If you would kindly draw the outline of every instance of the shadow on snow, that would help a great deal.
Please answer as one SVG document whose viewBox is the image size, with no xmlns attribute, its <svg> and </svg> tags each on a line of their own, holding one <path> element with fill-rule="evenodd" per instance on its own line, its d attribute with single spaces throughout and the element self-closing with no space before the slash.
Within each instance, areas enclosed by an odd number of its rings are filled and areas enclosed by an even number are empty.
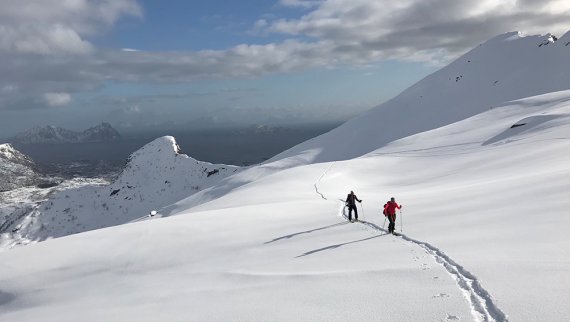
<svg viewBox="0 0 570 322">
<path fill-rule="evenodd" d="M 300 232 L 287 235 L 276 238 L 270 241 L 265 242 L 264 244 L 267 244 L 275 242 L 280 240 L 293 238 L 293 237 L 304 234 L 308 234 L 314 232 L 331 228 L 347 224 L 349 222 L 341 222 L 334 224 L 314 229 Z"/>
<path fill-rule="evenodd" d="M 321 248 L 306 252 L 298 256 L 295 257 L 298 258 L 314 254 L 323 251 L 336 249 L 341 247 L 347 245 L 373 239 L 387 235 L 385 234 L 379 234 L 381 235 L 377 235 L 366 238 L 353 241 L 339 244 L 336 244 Z"/>
</svg>

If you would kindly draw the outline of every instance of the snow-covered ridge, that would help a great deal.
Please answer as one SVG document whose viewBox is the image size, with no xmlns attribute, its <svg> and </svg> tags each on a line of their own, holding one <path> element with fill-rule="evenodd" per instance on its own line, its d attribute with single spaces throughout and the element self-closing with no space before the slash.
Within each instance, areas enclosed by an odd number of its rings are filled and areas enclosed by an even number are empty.
<svg viewBox="0 0 570 322">
<path fill-rule="evenodd" d="M 16 162 L 24 165 L 24 164 L 31 167 L 35 166 L 32 160 L 28 157 L 14 148 L 11 144 L 7 143 L 3 143 L 5 144 L 0 144 L 0 158 L 1 158 L 6 161 Z"/>
<path fill-rule="evenodd" d="M 51 144 L 72 143 L 103 142 L 116 140 L 121 138 L 120 134 L 108 123 L 104 122 L 98 125 L 81 132 L 78 132 L 54 126 L 36 127 L 19 134 L 18 134 L 9 140 L 13 143 L 26 144 Z"/>
<path fill-rule="evenodd" d="M 570 54 L 570 31 L 558 39 L 550 34 L 539 36 L 525 36 L 519 32 L 509 32 L 491 39 L 465 54 L 447 66 L 423 79 L 394 98 L 369 111 L 318 137 L 300 144 L 272 158 L 269 162 L 285 158 L 298 156 L 309 151 L 318 151 L 306 159 L 307 163 L 343 160 L 361 156 L 379 148 L 395 140 L 450 124 L 467 118 L 509 101 L 562 90 L 570 89 L 570 65 L 568 61 Z"/>
<path fill-rule="evenodd" d="M 238 171 L 239 167 L 227 165 L 217 165 L 196 160 L 182 153 L 174 138 L 169 136 L 159 138 L 146 145 L 131 155 L 124 170 L 114 182 L 105 186 L 86 186 L 59 192 L 22 220 L 11 227 L 13 239 L 21 244 L 74 234 L 85 231 L 122 224 L 148 216 L 154 210 L 193 194 L 218 182 L 222 179 Z"/>
<path fill-rule="evenodd" d="M 0 192 L 27 186 L 38 185 L 49 182 L 39 171 L 37 166 L 32 159 L 17 150 L 11 144 L 0 144 Z"/>
</svg>

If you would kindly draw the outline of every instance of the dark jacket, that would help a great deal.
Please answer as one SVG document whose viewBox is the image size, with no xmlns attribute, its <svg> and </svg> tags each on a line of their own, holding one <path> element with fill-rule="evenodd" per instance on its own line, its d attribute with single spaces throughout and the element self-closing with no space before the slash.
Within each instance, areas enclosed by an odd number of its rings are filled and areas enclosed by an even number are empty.
<svg viewBox="0 0 570 322">
<path fill-rule="evenodd" d="M 349 205 L 355 205 L 355 203 L 356 201 L 361 202 L 361 200 L 357 198 L 358 197 L 354 194 L 348 194 L 346 199 L 346 203 Z"/>
</svg>

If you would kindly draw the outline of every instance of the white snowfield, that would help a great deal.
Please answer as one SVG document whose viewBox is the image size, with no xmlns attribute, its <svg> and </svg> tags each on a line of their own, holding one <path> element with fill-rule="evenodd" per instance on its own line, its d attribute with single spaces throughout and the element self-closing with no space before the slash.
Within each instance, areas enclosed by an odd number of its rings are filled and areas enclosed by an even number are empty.
<svg viewBox="0 0 570 322">
<path fill-rule="evenodd" d="M 246 169 L 176 203 L 157 210 L 168 218 L 152 219 L 51 240 L 0 253 L 0 321 L 439 321 L 567 321 L 570 317 L 570 216 L 570 83 L 565 62 L 570 55 L 567 36 L 553 43 L 546 37 L 524 37 L 508 34 L 489 41 L 385 104 L 327 134 L 300 145 L 259 166 Z M 403 205 L 396 227 L 402 236 L 386 235 L 381 207 L 392 195 Z M 359 223 L 346 223 L 342 201 L 352 189 L 363 202 L 359 206 Z M 455 72 L 459 73 L 449 84 L 445 81 Z"/>
<path fill-rule="evenodd" d="M 113 183 L 106 185 L 88 185 L 57 192 L 51 199 L 23 215 L 4 229 L 5 233 L 0 236 L 0 246 L 12 247 L 83 232 L 145 219 L 153 212 L 154 217 L 161 217 L 160 213 L 154 215 L 153 211 L 190 195 L 216 183 L 221 179 L 237 172 L 241 169 L 235 166 L 219 165 L 198 161 L 184 154 L 179 153 L 179 149 L 173 137 L 163 137 L 155 140 L 131 155 L 125 168 L 121 174 Z"/>
</svg>

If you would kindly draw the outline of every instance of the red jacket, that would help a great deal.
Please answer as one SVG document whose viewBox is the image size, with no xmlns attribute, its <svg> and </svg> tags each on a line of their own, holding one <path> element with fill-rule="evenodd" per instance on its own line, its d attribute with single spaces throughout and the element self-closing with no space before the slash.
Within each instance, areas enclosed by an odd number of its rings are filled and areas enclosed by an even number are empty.
<svg viewBox="0 0 570 322">
<path fill-rule="evenodd" d="M 396 209 L 401 209 L 401 206 L 396 203 L 397 202 L 388 201 L 384 209 L 385 209 L 385 214 L 393 215 L 396 214 Z"/>
</svg>

